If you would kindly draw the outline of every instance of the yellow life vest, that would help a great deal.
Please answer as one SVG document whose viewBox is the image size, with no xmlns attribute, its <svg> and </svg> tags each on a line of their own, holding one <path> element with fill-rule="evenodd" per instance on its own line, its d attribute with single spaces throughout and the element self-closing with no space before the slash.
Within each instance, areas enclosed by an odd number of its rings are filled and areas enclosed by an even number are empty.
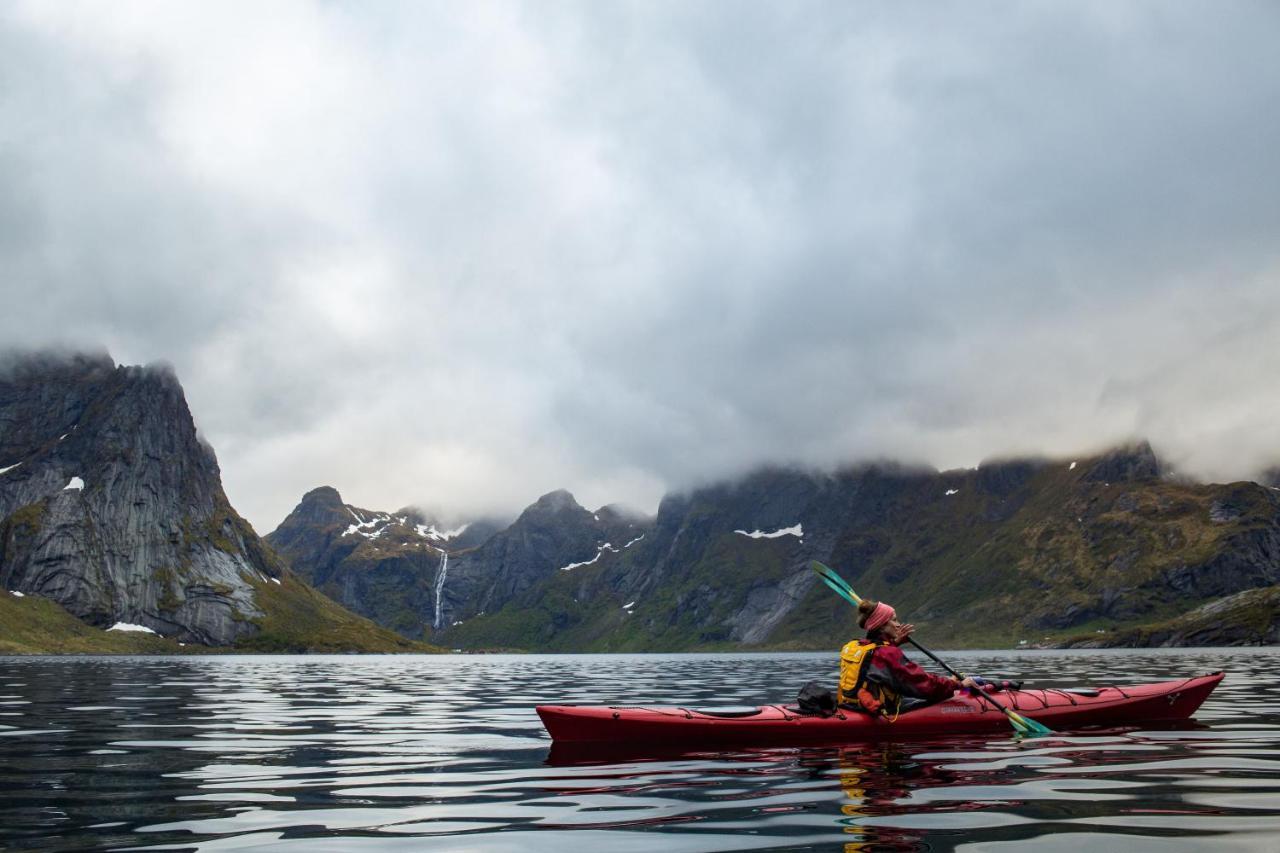
<svg viewBox="0 0 1280 853">
<path fill-rule="evenodd" d="M 878 644 L 868 640 L 856 639 L 842 647 L 838 700 L 841 705 L 850 705 L 872 714 L 880 713 L 886 704 L 893 705 L 895 709 L 900 707 L 901 697 L 886 686 L 868 681 L 866 675 L 874 650 L 889 644 L 883 643 Z"/>
</svg>

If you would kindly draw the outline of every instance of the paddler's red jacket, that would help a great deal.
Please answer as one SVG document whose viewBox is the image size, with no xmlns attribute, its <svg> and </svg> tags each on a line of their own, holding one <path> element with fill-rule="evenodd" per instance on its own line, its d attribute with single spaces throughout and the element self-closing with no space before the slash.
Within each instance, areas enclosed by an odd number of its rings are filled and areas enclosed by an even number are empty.
<svg viewBox="0 0 1280 853">
<path fill-rule="evenodd" d="M 956 684 L 952 679 L 932 674 L 907 658 L 898 646 L 886 645 L 876 648 L 868 665 L 867 679 L 882 685 L 906 698 L 922 699 L 928 702 L 936 702 L 949 698 L 956 689 Z"/>
</svg>

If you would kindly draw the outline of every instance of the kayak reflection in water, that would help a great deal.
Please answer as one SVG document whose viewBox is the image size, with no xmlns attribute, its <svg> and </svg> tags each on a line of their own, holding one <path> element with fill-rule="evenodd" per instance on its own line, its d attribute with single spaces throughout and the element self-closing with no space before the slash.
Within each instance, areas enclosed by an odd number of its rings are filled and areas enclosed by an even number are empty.
<svg viewBox="0 0 1280 853">
<path fill-rule="evenodd" d="M 960 687 L 978 687 L 980 682 L 971 677 L 961 679 L 931 674 L 906 657 L 900 647 L 914 630 L 914 625 L 898 622 L 895 609 L 886 603 L 865 599 L 858 606 L 859 626 L 867 631 L 866 638 L 850 641 L 841 651 L 838 702 L 842 707 L 875 715 L 890 715 L 896 718 L 899 713 L 949 698 Z"/>
<path fill-rule="evenodd" d="M 923 831 L 893 825 L 887 818 L 898 815 L 966 811 L 986 808 L 994 804 L 969 801 L 967 796 L 918 798 L 919 792 L 929 789 L 959 786 L 967 790 L 974 784 L 997 786 L 1004 784 L 995 771 L 957 773 L 934 761 L 921 761 L 900 744 L 887 743 L 841 746 L 836 752 L 840 785 L 843 796 L 838 821 L 844 834 L 853 836 L 843 844 L 844 853 L 876 851 L 929 849 L 922 842 Z M 956 748 L 956 741 L 937 742 L 941 748 Z"/>
<path fill-rule="evenodd" d="M 857 841 L 846 842 L 843 846 L 845 853 L 852 853 L 871 850 L 916 849 L 921 833 L 864 824 L 866 818 L 899 813 L 903 811 L 899 803 L 910 796 L 914 789 L 949 783 L 946 778 L 935 778 L 936 768 L 913 761 L 899 746 L 892 744 L 874 746 L 856 746 L 838 749 L 840 786 L 847 800 L 841 805 L 843 832 L 857 837 Z"/>
</svg>

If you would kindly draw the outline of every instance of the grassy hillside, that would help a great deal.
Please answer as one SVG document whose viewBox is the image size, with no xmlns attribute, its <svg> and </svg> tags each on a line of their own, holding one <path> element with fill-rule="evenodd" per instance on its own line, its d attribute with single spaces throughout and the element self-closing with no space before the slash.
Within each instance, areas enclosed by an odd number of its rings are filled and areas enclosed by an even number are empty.
<svg viewBox="0 0 1280 853">
<path fill-rule="evenodd" d="M 253 579 L 258 604 L 265 612 L 265 616 L 252 619 L 261 631 L 236 646 L 242 650 L 268 652 L 332 652 L 355 651 L 375 653 L 408 652 L 424 653 L 445 651 L 439 647 L 412 641 L 365 618 L 352 613 L 302 582 L 291 573 L 285 573 L 281 584 Z"/>
<path fill-rule="evenodd" d="M 0 654 L 73 654 L 78 653 L 131 654 L 183 653 L 189 651 L 176 642 L 145 633 L 106 631 L 85 624 L 54 602 L 35 596 L 18 597 L 0 590 Z"/>
<path fill-rule="evenodd" d="M 288 574 L 281 583 L 255 581 L 257 600 L 266 615 L 251 620 L 260 627 L 259 633 L 234 647 L 209 647 L 179 643 L 147 633 L 107 631 L 87 625 L 50 600 L 31 595 L 20 597 L 0 591 L 0 654 L 185 654 L 251 652 L 274 653 L 328 653 L 349 652 L 372 653 L 436 653 L 445 651 L 437 646 L 412 641 L 342 608 Z"/>
<path fill-rule="evenodd" d="M 1098 634 L 1078 634 L 1061 639 L 1055 646 L 1079 648 L 1170 646 L 1251 645 L 1270 645 L 1280 642 L 1280 585 L 1248 590 L 1216 600 L 1174 618 Z"/>
</svg>

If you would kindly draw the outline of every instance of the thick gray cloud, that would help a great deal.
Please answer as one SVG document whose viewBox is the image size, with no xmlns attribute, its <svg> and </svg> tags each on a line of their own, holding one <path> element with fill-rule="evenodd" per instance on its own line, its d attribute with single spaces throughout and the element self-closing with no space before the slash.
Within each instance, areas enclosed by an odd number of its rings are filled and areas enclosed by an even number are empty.
<svg viewBox="0 0 1280 853">
<path fill-rule="evenodd" d="M 307 488 L 326 482 L 368 507 L 421 503 L 455 513 L 516 509 L 550 488 L 569 487 L 588 505 L 621 499 L 651 509 L 661 492 L 772 460 L 824 465 L 886 455 L 948 467 L 1019 451 L 1068 455 L 1139 435 L 1186 472 L 1217 479 L 1247 476 L 1280 458 L 1273 376 L 1280 372 L 1280 54 L 1280 15 L 1273 4 L 417 3 L 129 4 L 7 4 L 0 12 L 0 327 L 4 345 L 105 345 L 119 361 L 174 363 L 202 431 L 218 451 L 231 500 L 261 529 L 271 529 Z"/>
</svg>

